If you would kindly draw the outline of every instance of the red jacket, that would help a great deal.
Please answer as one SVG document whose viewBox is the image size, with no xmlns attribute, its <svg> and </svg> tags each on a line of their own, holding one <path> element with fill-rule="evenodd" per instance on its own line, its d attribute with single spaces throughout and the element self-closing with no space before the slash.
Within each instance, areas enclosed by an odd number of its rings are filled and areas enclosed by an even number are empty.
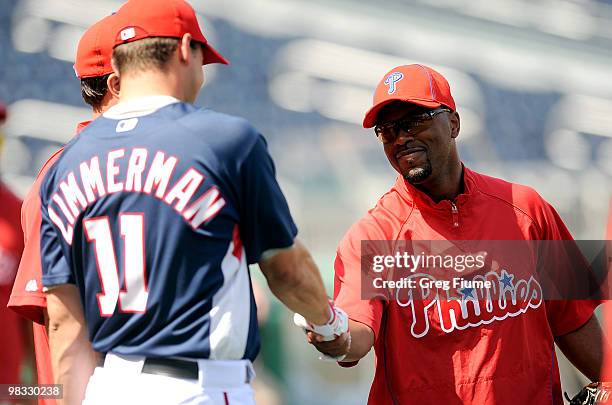
<svg viewBox="0 0 612 405">
<path fill-rule="evenodd" d="M 19 223 L 19 213 L 21 201 L 0 181 L 0 325 L 2 325 L 2 331 L 0 335 L 0 383 L 15 384 L 20 382 L 20 369 L 24 351 L 22 328 L 19 318 L 6 308 L 11 286 L 15 277 L 20 255 L 23 249 L 23 237 Z"/>
<path fill-rule="evenodd" d="M 375 333 L 376 371 L 369 398 L 369 404 L 523 404 L 562 404 L 559 375 L 554 349 L 554 337 L 573 331 L 589 320 L 597 303 L 585 301 L 544 301 L 541 294 L 525 308 L 497 308 L 495 317 L 473 311 L 463 317 L 457 303 L 436 298 L 427 305 L 393 300 L 361 300 L 361 240 L 456 240 L 479 241 L 522 240 L 572 240 L 571 235 L 554 209 L 531 188 L 483 175 L 464 168 L 464 192 L 452 203 L 447 200 L 437 203 L 399 177 L 395 184 L 362 219 L 352 226 L 339 245 L 335 265 L 335 297 L 337 305 L 346 310 L 351 319 L 368 325 Z M 500 261 L 512 263 L 516 258 L 506 248 Z M 513 274 L 514 289 L 518 288 L 520 277 Z"/>
</svg>

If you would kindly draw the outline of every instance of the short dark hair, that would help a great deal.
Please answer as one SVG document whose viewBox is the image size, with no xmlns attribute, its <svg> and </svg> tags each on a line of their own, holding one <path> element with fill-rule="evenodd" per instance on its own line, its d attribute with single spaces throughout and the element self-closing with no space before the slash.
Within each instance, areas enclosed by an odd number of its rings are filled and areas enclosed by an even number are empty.
<svg viewBox="0 0 612 405">
<path fill-rule="evenodd" d="M 101 76 L 91 77 L 81 79 L 81 94 L 84 101 L 93 108 L 97 110 L 101 107 L 103 99 L 106 94 L 108 90 L 107 80 L 110 74 Z"/>
<path fill-rule="evenodd" d="M 180 40 L 176 38 L 162 37 L 149 37 L 133 42 L 120 45 L 115 48 L 113 52 L 113 61 L 120 75 L 126 71 L 145 70 L 152 69 L 164 70 L 167 64 L 178 47 Z"/>
</svg>

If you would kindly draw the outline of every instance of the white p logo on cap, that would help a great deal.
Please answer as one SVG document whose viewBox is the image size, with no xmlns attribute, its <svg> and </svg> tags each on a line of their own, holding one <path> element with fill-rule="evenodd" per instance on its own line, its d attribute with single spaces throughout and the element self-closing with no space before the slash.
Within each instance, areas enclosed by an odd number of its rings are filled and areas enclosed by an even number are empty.
<svg viewBox="0 0 612 405">
<path fill-rule="evenodd" d="M 396 90 L 396 83 L 403 79 L 404 75 L 400 72 L 394 72 L 390 74 L 389 74 L 383 83 L 389 86 L 388 93 L 389 94 L 393 94 Z"/>
<path fill-rule="evenodd" d="M 129 27 L 122 30 L 121 30 L 120 34 L 121 40 L 125 41 L 135 37 L 136 35 L 135 29 L 133 27 Z"/>
</svg>

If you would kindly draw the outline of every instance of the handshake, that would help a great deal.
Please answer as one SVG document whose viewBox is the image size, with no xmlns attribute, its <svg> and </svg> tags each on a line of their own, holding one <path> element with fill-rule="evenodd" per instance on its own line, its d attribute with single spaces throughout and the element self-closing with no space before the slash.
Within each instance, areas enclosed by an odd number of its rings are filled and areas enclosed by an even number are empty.
<svg viewBox="0 0 612 405">
<path fill-rule="evenodd" d="M 308 342 L 314 346 L 322 355 L 318 359 L 332 361 L 341 361 L 345 359 L 350 349 L 351 339 L 348 322 L 348 316 L 341 308 L 337 307 L 331 302 L 330 307 L 331 312 L 329 321 L 323 325 L 316 325 L 309 322 L 301 315 L 297 313 L 294 314 L 294 324 L 303 329 L 307 336 Z"/>
</svg>

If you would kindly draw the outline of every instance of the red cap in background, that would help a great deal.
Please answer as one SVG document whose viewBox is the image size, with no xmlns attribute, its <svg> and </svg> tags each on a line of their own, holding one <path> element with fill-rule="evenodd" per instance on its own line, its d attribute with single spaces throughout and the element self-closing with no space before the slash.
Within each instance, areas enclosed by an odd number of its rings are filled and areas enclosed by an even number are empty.
<svg viewBox="0 0 612 405">
<path fill-rule="evenodd" d="M 77 77 L 81 79 L 91 77 L 103 76 L 113 72 L 111 64 L 112 53 L 114 45 L 114 38 L 117 31 L 115 23 L 115 14 L 104 18 L 93 25 L 84 33 L 79 42 L 77 49 L 76 61 L 74 65 L 74 69 Z"/>
<path fill-rule="evenodd" d="M 117 11 L 118 23 L 116 35 L 114 41 L 115 46 L 151 37 L 163 37 L 180 38 L 187 33 L 191 34 L 194 40 L 202 44 L 204 53 L 203 65 L 213 63 L 229 64 L 229 62 L 208 43 L 201 30 L 194 10 L 189 3 L 183 0 L 130 0 Z"/>
<path fill-rule="evenodd" d="M 4 103 L 0 102 L 0 123 L 2 123 L 6 120 L 7 116 L 7 112 L 6 107 Z"/>
<path fill-rule="evenodd" d="M 430 108 L 437 108 L 443 105 L 454 111 L 456 109 L 454 100 L 451 94 L 450 87 L 446 79 L 438 72 L 426 66 L 415 64 L 398 66 L 387 73 L 379 83 L 374 93 L 373 105 L 366 113 L 363 122 L 363 128 L 370 128 L 375 126 L 377 114 L 386 105 L 394 101 L 402 101 Z"/>
</svg>

